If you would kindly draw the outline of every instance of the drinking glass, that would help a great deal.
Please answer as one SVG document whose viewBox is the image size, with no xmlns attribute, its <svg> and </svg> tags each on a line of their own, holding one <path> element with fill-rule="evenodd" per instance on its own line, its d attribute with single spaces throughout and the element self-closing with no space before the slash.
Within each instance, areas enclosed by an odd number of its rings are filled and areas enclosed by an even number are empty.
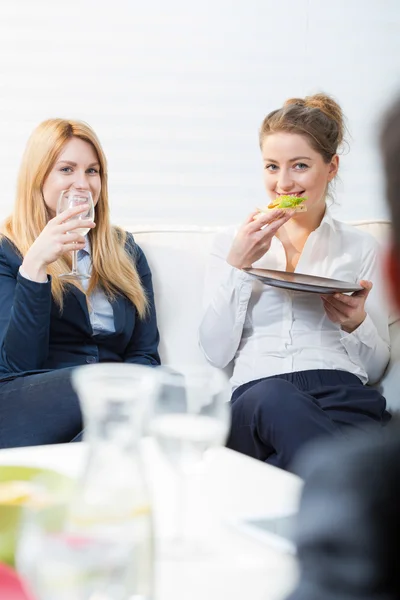
<svg viewBox="0 0 400 600">
<path fill-rule="evenodd" d="M 67 516 L 69 509 L 67 505 L 57 505 L 43 509 L 26 510 L 20 531 L 16 560 L 18 571 L 22 576 L 28 588 L 38 600 L 126 600 L 130 574 L 129 569 L 134 551 L 132 540 L 125 544 L 121 540 L 70 531 L 67 522 Z"/>
<path fill-rule="evenodd" d="M 176 500 L 173 537 L 165 546 L 167 553 L 179 557 L 192 555 L 197 545 L 186 536 L 186 477 L 202 460 L 206 450 L 225 444 L 230 427 L 230 406 L 229 401 L 231 393 L 229 382 L 224 373 L 211 367 L 183 367 L 178 370 L 162 367 L 154 370 L 158 388 L 154 395 L 148 423 L 149 433 L 155 440 L 159 448 L 175 471 L 176 485 Z"/>
<path fill-rule="evenodd" d="M 75 368 L 72 377 L 72 384 L 80 399 L 85 426 L 85 441 L 88 448 L 84 468 L 65 506 L 56 507 L 52 510 L 28 512 L 22 529 L 17 554 L 17 566 L 40 600 L 152 600 L 154 596 L 154 564 L 152 512 L 147 486 L 145 467 L 141 454 L 142 423 L 158 387 L 153 383 L 155 369 L 148 366 L 124 363 L 97 364 Z"/>
<path fill-rule="evenodd" d="M 71 220 L 93 221 L 95 209 L 91 192 L 87 190 L 68 189 L 61 192 L 57 206 L 57 214 L 60 214 L 68 209 L 87 204 L 88 206 L 88 210 L 73 217 Z M 77 252 L 75 249 L 72 253 L 72 272 L 60 274 L 59 277 L 67 279 L 77 279 L 82 280 L 89 279 L 91 275 L 87 274 L 79 273 L 77 269 Z M 85 237 L 91 228 L 83 226 L 82 228 L 77 228 L 72 231 Z"/>
<path fill-rule="evenodd" d="M 78 394 L 85 424 L 84 440 L 88 448 L 86 463 L 71 504 L 69 517 L 71 531 L 82 534 L 97 535 L 110 541 L 111 546 L 120 544 L 122 556 L 126 547 L 131 573 L 130 581 L 125 582 L 126 596 L 130 600 L 150 600 L 153 596 L 154 581 L 153 530 L 152 510 L 148 490 L 146 467 L 143 460 L 141 444 L 144 419 L 156 388 L 153 382 L 154 369 L 144 365 L 124 363 L 102 363 L 95 365 L 87 365 L 75 369 L 72 375 L 72 385 Z"/>
</svg>

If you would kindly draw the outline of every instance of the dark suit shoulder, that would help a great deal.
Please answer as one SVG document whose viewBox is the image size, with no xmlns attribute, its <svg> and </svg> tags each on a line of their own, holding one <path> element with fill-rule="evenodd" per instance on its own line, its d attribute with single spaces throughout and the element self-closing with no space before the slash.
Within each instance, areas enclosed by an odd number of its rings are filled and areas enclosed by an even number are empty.
<svg viewBox="0 0 400 600">
<path fill-rule="evenodd" d="M 383 429 L 379 428 L 368 433 L 356 433 L 349 439 L 338 444 L 336 439 L 311 444 L 301 458 L 296 469 L 298 474 L 307 480 L 316 476 L 332 480 L 332 472 L 337 480 L 344 478 L 353 480 L 356 486 L 364 485 L 373 487 L 371 479 L 371 468 L 374 468 L 386 478 L 389 469 L 400 469 L 400 423 L 396 418 L 391 423 Z M 342 466 L 338 470 L 338 465 Z"/>
<path fill-rule="evenodd" d="M 124 232 L 126 237 L 125 240 L 125 245 L 127 249 L 132 250 L 135 252 L 138 247 L 138 246 L 135 241 L 134 236 L 131 232 L 127 231 Z"/>
<path fill-rule="evenodd" d="M 124 235 L 125 239 L 125 249 L 130 256 L 133 260 L 137 269 L 138 273 L 141 278 L 146 275 L 150 274 L 150 269 L 148 264 L 144 253 L 140 246 L 136 243 L 133 234 L 130 232 L 126 231 L 116 228 L 118 234 L 121 240 Z"/>
<path fill-rule="evenodd" d="M 399 598 L 400 574 L 395 557 L 399 556 L 400 546 L 398 533 L 400 529 L 400 429 L 398 423 L 394 422 L 382 429 L 354 434 L 349 440 L 322 442 L 309 446 L 303 458 L 302 473 L 306 478 L 297 521 L 297 538 L 298 557 L 302 575 L 297 588 L 287 600 L 332 600 L 337 598 L 388 599 Z"/>
</svg>

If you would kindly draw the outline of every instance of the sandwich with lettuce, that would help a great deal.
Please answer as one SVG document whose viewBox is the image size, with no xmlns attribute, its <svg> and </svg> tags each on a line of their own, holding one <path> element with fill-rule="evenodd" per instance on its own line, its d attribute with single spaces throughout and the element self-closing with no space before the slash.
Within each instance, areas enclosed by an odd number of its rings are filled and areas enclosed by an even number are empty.
<svg viewBox="0 0 400 600">
<path fill-rule="evenodd" d="M 306 197 L 293 195 L 280 195 L 265 208 L 258 208 L 258 213 L 255 217 L 256 219 L 260 215 L 264 214 L 271 210 L 281 209 L 285 210 L 292 210 L 296 212 L 303 212 L 307 211 L 307 208 L 305 202 L 307 199 Z"/>
</svg>

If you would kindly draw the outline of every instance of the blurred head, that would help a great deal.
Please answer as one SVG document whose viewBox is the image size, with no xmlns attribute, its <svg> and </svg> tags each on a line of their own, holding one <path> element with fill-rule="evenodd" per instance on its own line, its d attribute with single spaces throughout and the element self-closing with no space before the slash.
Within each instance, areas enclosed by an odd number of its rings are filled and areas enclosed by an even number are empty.
<svg viewBox="0 0 400 600">
<path fill-rule="evenodd" d="M 400 98 L 387 112 L 384 119 L 381 134 L 381 149 L 386 181 L 386 195 L 391 215 L 392 225 L 392 237 L 390 246 L 387 253 L 386 268 L 387 279 L 389 284 L 392 296 L 398 309 L 400 309 Z"/>
<path fill-rule="evenodd" d="M 101 227 L 101 222 L 109 218 L 107 183 L 107 165 L 105 156 L 97 136 L 87 124 L 77 121 L 58 119 L 50 119 L 41 123 L 33 132 L 28 142 L 23 158 L 18 178 L 16 202 L 14 212 L 19 214 L 36 231 L 41 231 L 49 218 L 55 217 L 57 202 L 61 192 L 71 187 L 88 190 L 92 192 L 94 202 L 99 204 L 96 211 L 96 221 Z"/>
<path fill-rule="evenodd" d="M 268 195 L 273 201 L 278 195 L 291 194 L 307 196 L 307 212 L 317 210 L 323 213 L 329 184 L 337 175 L 339 164 L 338 149 L 343 141 L 345 128 L 343 115 L 340 106 L 331 98 L 322 93 L 302 99 L 294 98 L 286 101 L 283 107 L 272 112 L 265 117 L 260 130 L 259 139 L 264 165 L 264 183 Z M 302 218 L 306 213 L 298 213 L 294 218 Z"/>
</svg>

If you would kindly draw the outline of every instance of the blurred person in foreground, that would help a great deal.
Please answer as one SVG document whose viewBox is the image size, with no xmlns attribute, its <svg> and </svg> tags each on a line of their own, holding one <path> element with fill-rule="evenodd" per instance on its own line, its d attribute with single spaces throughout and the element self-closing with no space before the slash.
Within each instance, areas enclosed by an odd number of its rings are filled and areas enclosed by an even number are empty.
<svg viewBox="0 0 400 600">
<path fill-rule="evenodd" d="M 396 417 L 383 433 L 359 434 L 345 443 L 327 443 L 310 447 L 299 463 L 297 471 L 306 479 L 298 519 L 297 544 L 301 572 L 298 586 L 288 600 L 394 600 L 400 598 L 400 419 Z M 400 311 L 400 98 L 385 116 L 381 134 L 381 146 L 386 176 L 386 190 L 393 223 L 391 243 L 388 247 L 385 264 L 386 279 L 396 308 Z"/>
</svg>

